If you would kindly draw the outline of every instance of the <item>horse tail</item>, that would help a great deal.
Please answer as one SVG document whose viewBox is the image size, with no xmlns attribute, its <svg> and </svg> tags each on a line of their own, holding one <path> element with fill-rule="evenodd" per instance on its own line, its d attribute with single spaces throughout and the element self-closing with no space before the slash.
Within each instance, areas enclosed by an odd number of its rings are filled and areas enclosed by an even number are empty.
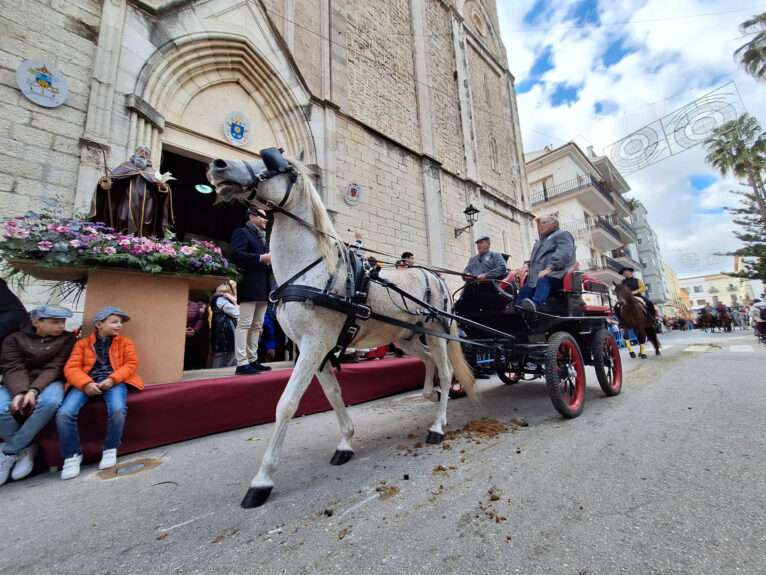
<svg viewBox="0 0 766 575">
<path fill-rule="evenodd" d="M 447 340 L 447 348 L 448 358 L 456 379 L 471 398 L 476 400 L 476 392 L 474 388 L 475 381 L 473 372 L 463 356 L 462 349 L 459 342 L 452 340 Z M 450 329 L 450 335 L 458 338 L 458 331 L 456 322 L 452 321 Z"/>
</svg>

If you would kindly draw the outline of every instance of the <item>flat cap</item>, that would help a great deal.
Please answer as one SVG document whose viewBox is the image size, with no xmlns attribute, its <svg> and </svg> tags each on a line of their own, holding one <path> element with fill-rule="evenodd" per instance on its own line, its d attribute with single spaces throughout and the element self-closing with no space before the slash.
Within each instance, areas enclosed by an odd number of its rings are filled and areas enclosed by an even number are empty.
<svg viewBox="0 0 766 575">
<path fill-rule="evenodd" d="M 55 319 L 68 318 L 72 317 L 73 314 L 71 310 L 62 306 L 56 305 L 44 305 L 34 308 L 30 313 L 30 319 L 35 320 L 50 318 Z"/>
<path fill-rule="evenodd" d="M 94 322 L 104 321 L 108 316 L 113 315 L 117 315 L 122 317 L 124 322 L 130 321 L 130 317 L 122 310 L 118 307 L 114 306 L 105 306 L 98 311 L 93 317 Z"/>
<path fill-rule="evenodd" d="M 477 243 L 483 240 L 485 240 L 490 243 L 491 243 L 490 237 L 487 235 L 480 235 L 475 241 L 475 243 Z"/>
</svg>

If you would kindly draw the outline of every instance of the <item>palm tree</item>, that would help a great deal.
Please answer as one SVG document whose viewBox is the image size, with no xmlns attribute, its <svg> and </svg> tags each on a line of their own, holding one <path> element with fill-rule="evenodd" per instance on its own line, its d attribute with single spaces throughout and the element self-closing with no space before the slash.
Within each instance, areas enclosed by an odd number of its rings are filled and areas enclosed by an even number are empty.
<svg viewBox="0 0 766 575">
<path fill-rule="evenodd" d="M 766 11 L 744 22 L 740 26 L 740 31 L 744 34 L 748 35 L 755 34 L 754 38 L 739 48 L 734 52 L 734 56 L 748 73 L 760 81 L 766 81 Z"/>
<path fill-rule="evenodd" d="M 706 139 L 704 143 L 708 152 L 705 159 L 707 164 L 715 168 L 724 176 L 730 171 L 737 178 L 746 178 L 749 186 L 751 187 L 766 231 L 766 194 L 764 188 L 763 172 L 766 168 L 766 135 L 755 118 L 746 113 L 735 120 L 725 123 L 713 131 L 711 136 Z"/>
</svg>

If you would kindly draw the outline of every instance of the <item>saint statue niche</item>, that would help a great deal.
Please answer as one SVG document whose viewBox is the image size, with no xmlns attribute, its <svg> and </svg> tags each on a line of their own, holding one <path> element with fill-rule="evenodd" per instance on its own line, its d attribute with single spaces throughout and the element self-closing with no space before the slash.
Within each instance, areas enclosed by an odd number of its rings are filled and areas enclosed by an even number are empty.
<svg viewBox="0 0 766 575">
<path fill-rule="evenodd" d="M 174 222 L 171 190 L 167 182 L 171 178 L 169 173 L 161 175 L 152 166 L 150 159 L 150 149 L 145 146 L 138 146 L 130 160 L 121 164 L 108 176 L 100 179 L 95 193 L 90 216 L 90 220 L 103 222 L 112 227 L 117 231 L 140 236 L 150 236 L 163 237 L 166 231 Z"/>
</svg>

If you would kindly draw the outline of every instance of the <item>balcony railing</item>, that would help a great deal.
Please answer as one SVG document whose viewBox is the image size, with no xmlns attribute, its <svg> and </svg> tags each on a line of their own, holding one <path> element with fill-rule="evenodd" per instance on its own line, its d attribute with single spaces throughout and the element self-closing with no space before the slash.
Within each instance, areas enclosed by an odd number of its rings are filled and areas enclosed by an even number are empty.
<svg viewBox="0 0 766 575">
<path fill-rule="evenodd" d="M 620 225 L 625 229 L 629 231 L 634 237 L 637 237 L 635 230 L 626 218 L 620 217 L 618 217 L 619 225 Z"/>
<path fill-rule="evenodd" d="M 613 205 L 614 202 L 610 193 L 603 184 L 590 175 L 582 176 L 548 188 L 539 185 L 532 189 L 531 194 L 531 200 L 533 205 L 545 202 L 555 198 L 581 190 L 589 186 L 593 187 L 604 196 L 609 203 Z"/>
<path fill-rule="evenodd" d="M 593 217 L 584 218 L 572 221 L 565 224 L 561 225 L 561 229 L 568 231 L 575 236 L 585 233 L 597 228 L 600 228 L 606 231 L 609 235 L 613 236 L 616 240 L 621 241 L 621 237 L 619 231 L 612 226 L 607 220 L 607 219 L 601 216 Z"/>
<path fill-rule="evenodd" d="M 587 270 L 606 270 L 613 271 L 618 275 L 623 266 L 610 257 L 605 256 L 601 256 L 596 258 L 589 258 L 584 260 L 580 260 L 579 265 L 580 270 L 584 271 Z"/>
</svg>

